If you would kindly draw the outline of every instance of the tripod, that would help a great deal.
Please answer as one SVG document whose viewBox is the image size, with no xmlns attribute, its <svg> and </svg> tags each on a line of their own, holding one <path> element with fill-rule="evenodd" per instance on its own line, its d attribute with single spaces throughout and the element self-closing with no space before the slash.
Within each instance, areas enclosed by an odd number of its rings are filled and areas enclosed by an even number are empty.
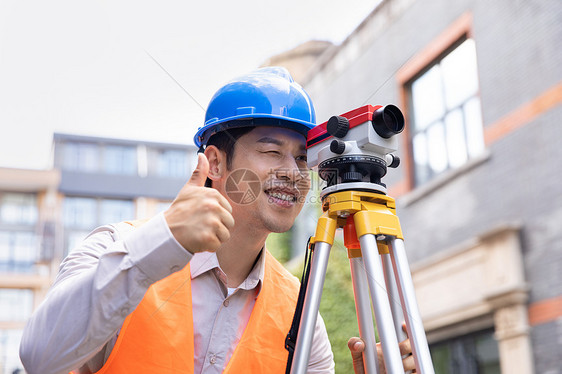
<svg viewBox="0 0 562 374">
<path fill-rule="evenodd" d="M 322 192 L 322 206 L 323 214 L 318 221 L 315 234 L 311 239 L 312 254 L 294 353 L 288 365 L 292 374 L 306 373 L 330 251 L 333 244 L 336 228 L 343 228 L 345 245 L 348 251 L 360 336 L 365 344 L 363 358 L 366 374 L 379 373 L 379 368 L 371 307 L 372 305 L 383 352 L 384 364 L 388 373 L 404 373 L 397 338 L 404 339 L 401 323 L 404 319 L 417 373 L 430 374 L 434 372 L 427 342 L 416 300 L 411 275 L 408 266 L 401 227 L 395 212 L 395 200 L 386 195 L 386 189 L 379 179 L 386 173 L 386 164 L 396 164 L 393 158 L 381 168 L 382 159 L 372 152 L 366 155 L 354 142 L 349 156 L 338 156 L 344 153 L 349 142 L 333 140 L 329 152 L 324 148 L 317 153 L 309 152 L 315 162 L 324 156 L 327 160 L 319 164 L 320 177 L 328 181 L 328 187 Z M 375 123 L 378 114 L 386 117 L 387 126 L 393 126 L 394 133 L 400 132 L 403 127 L 403 118 L 397 107 L 389 106 L 384 108 L 367 106 L 345 114 L 318 127 L 336 138 L 345 138 L 350 128 L 358 128 L 368 117 L 368 124 Z M 308 143 L 318 148 L 315 137 L 322 142 L 328 137 L 323 133 L 310 134 Z M 370 149 L 387 149 L 388 144 L 375 139 L 376 145 Z M 337 171 L 338 178 L 329 178 L 328 167 Z M 343 132 L 334 127 L 334 121 L 339 121 L 347 131 Z M 344 152 L 340 153 L 335 142 L 344 142 Z M 374 143 L 371 132 L 365 133 L 369 142 Z M 356 129 L 354 136 L 362 136 Z"/>
</svg>

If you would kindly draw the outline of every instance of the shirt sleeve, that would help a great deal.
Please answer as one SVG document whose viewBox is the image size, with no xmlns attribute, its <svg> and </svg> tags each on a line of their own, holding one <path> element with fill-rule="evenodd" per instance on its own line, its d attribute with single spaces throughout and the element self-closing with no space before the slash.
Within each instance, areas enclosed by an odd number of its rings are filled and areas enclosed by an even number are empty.
<svg viewBox="0 0 562 374">
<path fill-rule="evenodd" d="M 330 374 L 335 372 L 335 365 L 330 343 L 324 322 L 320 314 L 318 315 L 314 333 L 307 372 L 309 374 L 324 374 L 328 373 Z"/>
<path fill-rule="evenodd" d="M 150 285 L 183 268 L 193 256 L 177 242 L 171 233 L 162 213 L 135 229 L 126 223 L 101 227 L 93 231 L 62 263 L 56 279 L 43 302 L 29 320 L 24 331 L 20 347 L 20 357 L 28 374 L 54 374 L 65 373 L 78 368 L 104 350 L 106 344 L 114 339 L 124 320 L 139 304 Z"/>
</svg>

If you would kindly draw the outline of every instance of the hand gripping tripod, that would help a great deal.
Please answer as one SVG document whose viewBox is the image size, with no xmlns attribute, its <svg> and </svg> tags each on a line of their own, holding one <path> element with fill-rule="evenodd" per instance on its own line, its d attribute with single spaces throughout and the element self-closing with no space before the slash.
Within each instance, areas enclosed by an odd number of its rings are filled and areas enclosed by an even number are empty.
<svg viewBox="0 0 562 374">
<path fill-rule="evenodd" d="M 318 221 L 315 235 L 311 240 L 312 257 L 300 297 L 303 301 L 302 311 L 296 310 L 294 324 L 298 325 L 297 341 L 291 343 L 291 332 L 287 339 L 288 345 L 295 344 L 294 353 L 290 354 L 287 371 L 294 374 L 306 373 L 330 250 L 333 244 L 336 228 L 343 228 L 345 245 L 348 251 L 360 335 L 365 344 L 363 357 L 366 374 L 379 373 L 376 343 L 372 315 L 373 310 L 382 347 L 385 367 L 388 373 L 404 373 L 402 359 L 399 350 L 398 339 L 404 339 L 401 325 L 404 320 L 412 348 L 417 373 L 429 374 L 434 372 L 426 338 L 416 300 L 399 221 L 395 211 L 395 200 L 386 195 L 386 187 L 379 179 L 386 174 L 386 167 L 398 167 L 399 159 L 389 153 L 396 151 L 396 142 L 392 137 L 404 129 L 404 118 L 399 109 L 391 105 L 383 107 L 368 105 L 335 117 L 312 129 L 308 135 L 307 150 L 309 166 L 318 166 L 319 176 L 328 183 L 321 193 L 323 214 Z"/>
</svg>

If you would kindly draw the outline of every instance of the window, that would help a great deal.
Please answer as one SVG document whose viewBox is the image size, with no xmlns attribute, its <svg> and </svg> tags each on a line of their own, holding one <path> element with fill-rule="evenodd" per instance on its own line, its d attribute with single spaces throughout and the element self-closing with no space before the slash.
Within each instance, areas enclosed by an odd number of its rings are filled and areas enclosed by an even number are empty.
<svg viewBox="0 0 562 374">
<path fill-rule="evenodd" d="M 99 148 L 96 144 L 90 143 L 81 143 L 78 142 L 74 143 L 66 143 L 64 146 L 64 150 L 63 169 L 68 170 L 72 170 L 86 172 L 95 172 L 99 171 Z"/>
<path fill-rule="evenodd" d="M 461 166 L 470 159 L 482 153 L 484 148 L 477 70 L 475 45 L 473 39 L 466 39 L 449 53 L 431 66 L 410 83 L 410 95 L 412 114 L 411 144 L 414 163 L 415 184 L 420 185 L 447 170 Z"/>
<path fill-rule="evenodd" d="M 71 197 L 65 197 L 63 213 L 64 215 L 63 219 L 65 227 L 79 228 L 84 229 L 92 229 L 97 223 L 97 201 L 93 198 Z"/>
<path fill-rule="evenodd" d="M 66 233 L 66 245 L 65 256 L 72 251 L 77 248 L 79 244 L 83 241 L 90 232 L 91 231 L 69 230 Z"/>
<path fill-rule="evenodd" d="M 33 270 L 35 262 L 38 260 L 38 238 L 34 232 L 24 231 L 0 230 L 0 272 L 29 272 Z"/>
<path fill-rule="evenodd" d="M 7 321 L 26 321 L 31 315 L 33 307 L 33 291 L 29 289 L 18 289 L 0 288 L 0 321 L 4 322 Z"/>
<path fill-rule="evenodd" d="M 98 225 L 116 223 L 126 220 L 131 220 L 135 218 L 135 206 L 133 200 L 105 199 L 101 199 L 82 197 L 66 197 L 64 202 L 63 211 L 63 218 L 65 230 L 65 255 L 69 253 L 78 246 L 83 239 Z"/>
<path fill-rule="evenodd" d="M 131 146 L 127 146 L 107 145 L 104 150 L 104 171 L 111 174 L 133 175 L 137 174 L 136 152 L 136 148 Z"/>
<path fill-rule="evenodd" d="M 179 150 L 162 150 L 158 157 L 158 175 L 166 177 L 186 177 L 188 173 L 187 166 L 187 155 L 185 151 Z"/>
<path fill-rule="evenodd" d="M 465 336 L 434 344 L 430 346 L 430 350 L 436 374 L 454 373 L 461 374 L 501 374 L 498 345 L 493 336 L 493 331 L 485 331 L 478 333 Z"/>
<path fill-rule="evenodd" d="M 0 203 L 0 219 L 2 223 L 15 224 L 33 225 L 37 222 L 38 210 L 35 195 L 30 194 L 12 193 L 6 193 L 1 196 Z"/>
<path fill-rule="evenodd" d="M 127 200 L 112 200 L 109 199 L 101 201 L 101 209 L 100 224 L 117 223 L 126 220 L 130 220 L 134 219 L 134 206 L 133 201 Z"/>
<path fill-rule="evenodd" d="M 24 373 L 23 366 L 19 358 L 19 347 L 23 331 L 14 329 L 7 329 L 5 330 L 0 330 L 0 373 Z"/>
</svg>

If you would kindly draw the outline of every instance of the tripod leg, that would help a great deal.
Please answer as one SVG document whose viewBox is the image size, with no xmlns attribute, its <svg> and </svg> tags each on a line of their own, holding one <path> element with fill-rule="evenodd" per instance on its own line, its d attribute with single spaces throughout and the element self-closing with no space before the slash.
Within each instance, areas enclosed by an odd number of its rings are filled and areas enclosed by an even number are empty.
<svg viewBox="0 0 562 374">
<path fill-rule="evenodd" d="M 394 275 L 392 263 L 389 252 L 381 255 L 384 272 L 385 283 L 387 288 L 390 306 L 394 323 L 394 327 L 399 341 L 405 340 L 407 336 L 402 328 L 402 324 L 404 320 L 404 315 L 397 286 Z"/>
<path fill-rule="evenodd" d="M 376 345 L 375 334 L 372 317 L 370 300 L 367 285 L 368 285 L 364 267 L 364 263 L 362 257 L 352 257 L 350 261 L 351 272 L 356 309 L 360 334 L 361 339 L 365 342 L 365 349 L 363 353 L 363 360 L 366 374 L 374 374 L 378 373 L 378 358 L 376 352 Z"/>
<path fill-rule="evenodd" d="M 331 244 L 323 242 L 317 242 L 314 247 L 307 290 L 305 298 L 295 347 L 295 351 L 291 370 L 291 374 L 305 374 L 307 370 L 311 347 L 319 308 L 328 261 L 331 248 Z"/>
<path fill-rule="evenodd" d="M 392 239 L 390 251 L 396 280 L 398 285 L 401 302 L 403 306 L 407 329 L 411 344 L 417 372 L 425 374 L 432 374 L 434 371 L 426 337 L 418 307 L 407 259 L 403 240 L 399 239 Z"/>
<path fill-rule="evenodd" d="M 386 370 L 389 373 L 402 373 L 404 371 L 395 330 L 384 280 L 383 272 L 378 250 L 376 239 L 374 234 L 364 234 L 359 238 L 366 270 L 373 307 L 377 326 L 382 346 Z"/>
</svg>

